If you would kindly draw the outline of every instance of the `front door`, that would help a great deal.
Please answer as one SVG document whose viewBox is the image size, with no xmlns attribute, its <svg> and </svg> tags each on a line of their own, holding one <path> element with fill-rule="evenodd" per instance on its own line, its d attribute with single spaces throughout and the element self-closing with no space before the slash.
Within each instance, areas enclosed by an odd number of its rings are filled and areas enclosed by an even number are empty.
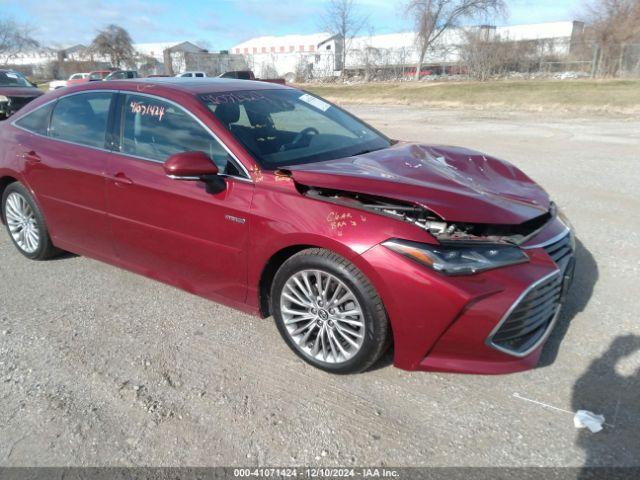
<svg viewBox="0 0 640 480">
<path fill-rule="evenodd" d="M 156 97 L 127 93 L 122 100 L 122 112 L 116 126 L 119 132 L 116 150 L 111 156 L 107 170 L 107 204 L 114 245 L 118 257 L 124 265 L 197 294 L 212 298 L 224 297 L 242 303 L 246 296 L 246 250 L 250 223 L 249 210 L 253 193 L 253 183 L 240 175 L 239 170 L 225 149 L 197 120 L 182 108 Z M 175 180 L 164 175 L 163 164 L 170 155 L 187 151 L 203 151 L 217 164 L 220 172 L 228 175 L 225 190 L 217 194 L 206 193 L 204 182 Z"/>
</svg>

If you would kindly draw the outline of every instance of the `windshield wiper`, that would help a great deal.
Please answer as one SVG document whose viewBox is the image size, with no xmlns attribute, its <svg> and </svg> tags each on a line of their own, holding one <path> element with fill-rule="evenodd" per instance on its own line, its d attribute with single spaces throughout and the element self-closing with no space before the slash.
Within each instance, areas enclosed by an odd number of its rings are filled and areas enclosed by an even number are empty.
<svg viewBox="0 0 640 480">
<path fill-rule="evenodd" d="M 350 156 L 357 156 L 366 154 L 374 152 L 383 149 L 381 148 L 379 149 L 366 149 L 356 153 Z"/>
</svg>

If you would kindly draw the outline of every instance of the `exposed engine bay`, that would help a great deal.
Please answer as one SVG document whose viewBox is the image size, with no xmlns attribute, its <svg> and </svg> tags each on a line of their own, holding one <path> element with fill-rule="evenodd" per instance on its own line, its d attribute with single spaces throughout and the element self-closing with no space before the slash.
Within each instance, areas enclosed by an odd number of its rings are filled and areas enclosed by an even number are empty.
<svg viewBox="0 0 640 480">
<path fill-rule="evenodd" d="M 556 214 L 555 204 L 551 204 L 550 210 L 539 216 L 518 225 L 480 224 L 448 222 L 422 206 L 406 202 L 364 194 L 330 189 L 304 186 L 298 184 L 298 189 L 302 194 L 312 198 L 371 212 L 411 223 L 422 229 L 427 231 L 442 243 L 466 241 L 496 243 L 508 243 L 518 245 L 529 239 L 548 223 Z"/>
</svg>

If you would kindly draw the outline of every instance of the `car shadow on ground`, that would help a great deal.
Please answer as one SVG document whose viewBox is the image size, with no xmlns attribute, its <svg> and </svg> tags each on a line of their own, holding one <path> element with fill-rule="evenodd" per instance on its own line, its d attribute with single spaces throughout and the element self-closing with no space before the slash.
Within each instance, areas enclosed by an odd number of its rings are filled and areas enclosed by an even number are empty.
<svg viewBox="0 0 640 480">
<path fill-rule="evenodd" d="M 579 474 L 578 479 L 596 478 L 595 471 L 588 467 L 640 467 L 640 388 L 640 369 L 636 356 L 640 350 L 640 335 L 630 334 L 616 337 L 603 355 L 592 361 L 587 369 L 574 384 L 572 398 L 572 407 L 574 411 L 585 410 L 604 415 L 605 423 L 602 432 L 594 433 L 585 428 L 577 432 L 576 445 L 585 451 L 584 469 Z M 619 478 L 613 473 L 600 472 L 600 478 Z"/>
<path fill-rule="evenodd" d="M 389 367 L 393 366 L 394 360 L 394 349 L 392 344 L 389 348 L 386 353 L 385 353 L 369 368 L 365 371 L 370 372 Z"/>
<path fill-rule="evenodd" d="M 578 238 L 576 241 L 576 268 L 573 283 L 569 291 L 565 304 L 555 327 L 545 345 L 537 368 L 542 368 L 551 365 L 556 359 L 562 342 L 567 332 L 574 317 L 585 309 L 593 293 L 595 285 L 599 279 L 598 266 L 596 260 L 589 251 Z"/>
<path fill-rule="evenodd" d="M 80 256 L 76 254 L 71 252 L 63 251 L 63 252 L 56 256 L 49 259 L 47 260 L 50 261 L 54 261 L 65 260 L 78 257 Z"/>
</svg>

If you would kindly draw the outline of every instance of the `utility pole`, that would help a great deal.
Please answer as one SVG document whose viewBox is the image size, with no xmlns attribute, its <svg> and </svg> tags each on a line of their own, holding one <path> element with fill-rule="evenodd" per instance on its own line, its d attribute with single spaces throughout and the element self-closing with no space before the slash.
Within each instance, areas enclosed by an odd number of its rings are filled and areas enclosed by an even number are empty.
<svg viewBox="0 0 640 480">
<path fill-rule="evenodd" d="M 592 62 L 591 78 L 595 78 L 598 70 L 598 61 L 600 53 L 600 45 L 596 43 L 594 46 L 594 50 Z"/>
</svg>

